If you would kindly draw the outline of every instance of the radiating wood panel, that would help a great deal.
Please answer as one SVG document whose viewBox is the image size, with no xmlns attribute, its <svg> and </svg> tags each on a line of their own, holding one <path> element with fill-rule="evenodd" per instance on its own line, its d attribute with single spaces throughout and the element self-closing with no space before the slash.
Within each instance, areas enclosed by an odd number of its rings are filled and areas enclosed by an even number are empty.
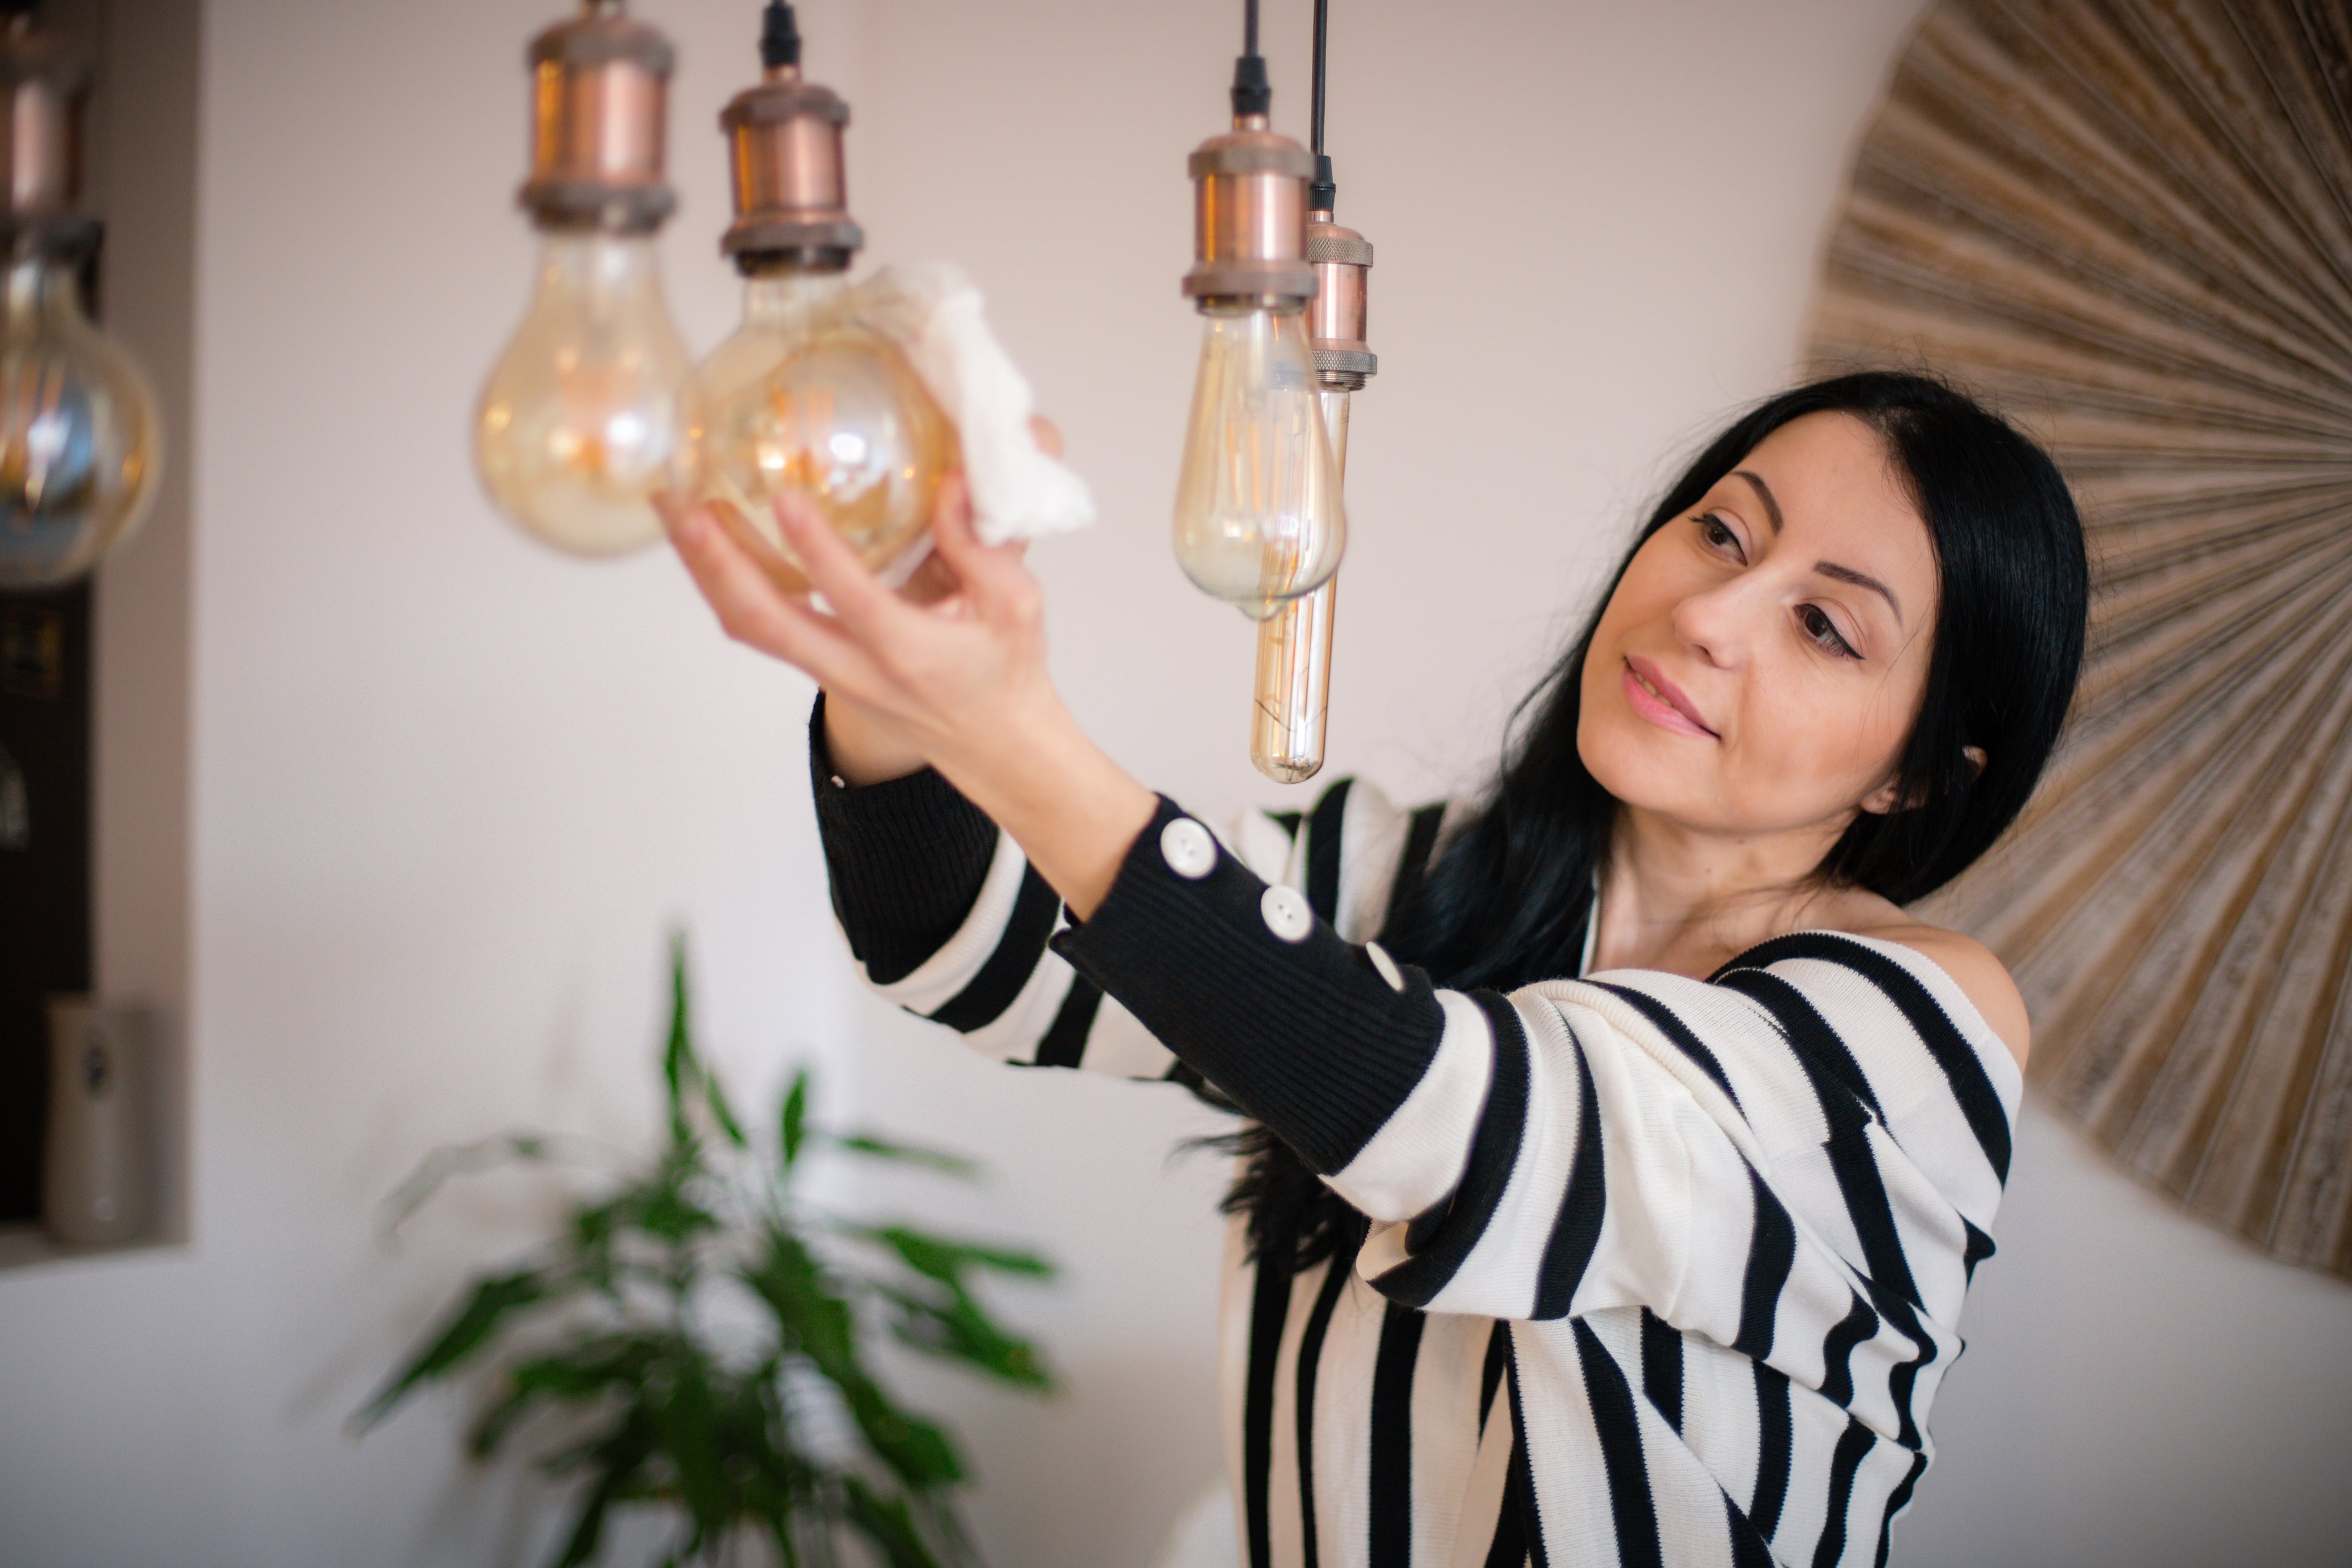
<svg viewBox="0 0 2352 1568">
<path fill-rule="evenodd" d="M 2017 974 L 2037 1022 L 2032 1078 L 2135 1172 L 2286 1260 L 2352 1276 L 2352 5 L 2332 0 L 1942 0 L 1910 41 L 1883 110 L 1864 139 L 1826 260 L 1811 348 L 1818 367 L 1895 363 L 1934 367 L 1987 393 L 2051 446 L 2084 503 L 2097 578 L 2091 658 L 2071 738 L 2051 781 L 2009 839 L 1927 911 L 1992 944 Z"/>
</svg>

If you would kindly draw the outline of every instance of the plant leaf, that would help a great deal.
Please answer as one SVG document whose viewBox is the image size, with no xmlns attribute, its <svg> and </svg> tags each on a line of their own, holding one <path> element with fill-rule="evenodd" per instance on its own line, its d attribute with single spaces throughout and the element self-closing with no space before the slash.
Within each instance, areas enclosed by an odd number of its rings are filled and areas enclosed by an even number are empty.
<svg viewBox="0 0 2352 1568">
<path fill-rule="evenodd" d="M 568 1282 L 535 1268 L 527 1268 L 513 1273 L 480 1279 L 464 1304 L 453 1313 L 352 1420 L 361 1431 L 376 1425 L 419 1384 L 449 1375 L 482 1349 L 509 1313 L 563 1294 Z"/>
<path fill-rule="evenodd" d="M 602 1468 L 575 1519 L 573 1529 L 556 1562 L 556 1568 L 573 1568 L 593 1559 L 599 1545 L 605 1516 L 612 1503 L 629 1496 L 652 1449 L 652 1435 L 641 1410 L 633 1409 L 621 1426 L 596 1444 L 593 1456 Z"/>
<path fill-rule="evenodd" d="M 806 1117 L 811 1075 L 806 1068 L 797 1070 L 782 1104 L 780 1118 L 780 1142 L 782 1166 L 787 1173 L 791 1170 L 800 1154 L 806 1132 Z"/>
<path fill-rule="evenodd" d="M 885 1288 L 880 1292 L 899 1309 L 892 1325 L 894 1333 L 906 1343 L 939 1356 L 958 1360 L 1012 1384 L 1049 1392 L 1055 1383 L 1036 1345 L 1002 1330 L 970 1296 L 960 1290 L 953 1290 L 946 1301 L 932 1300 Z"/>
<path fill-rule="evenodd" d="M 911 1486 L 941 1485 L 961 1479 L 963 1467 L 943 1430 L 899 1410 L 866 1373 L 856 1358 L 854 1315 L 803 1242 L 780 1224 L 769 1223 L 761 1252 L 740 1277 L 772 1308 L 789 1346 L 806 1357 L 818 1373 L 835 1385 L 870 1450 Z"/>
<path fill-rule="evenodd" d="M 706 1104 L 716 1124 L 730 1144 L 739 1150 L 749 1148 L 748 1141 L 729 1103 L 716 1076 L 707 1073 L 703 1076 Z"/>
<path fill-rule="evenodd" d="M 941 1151 L 901 1143 L 868 1132 L 832 1136 L 834 1145 L 846 1152 L 922 1165 L 940 1173 L 964 1179 L 978 1179 L 982 1173 L 982 1166 L 968 1158 Z"/>
<path fill-rule="evenodd" d="M 846 1224 L 837 1228 L 891 1248 L 911 1268 L 929 1278 L 960 1287 L 964 1270 L 973 1268 L 1043 1279 L 1055 1278 L 1056 1266 L 1038 1255 L 943 1237 L 899 1223 L 877 1227 Z"/>
<path fill-rule="evenodd" d="M 904 1499 L 881 1497 L 856 1474 L 845 1474 L 842 1478 L 846 1521 L 878 1550 L 890 1568 L 940 1568 L 937 1559 L 921 1539 Z"/>
<path fill-rule="evenodd" d="M 506 1393 L 478 1417 L 468 1435 L 467 1450 L 477 1458 L 488 1458 L 514 1425 L 540 1403 L 575 1405 L 594 1401 L 616 1391 L 628 1394 L 643 1381 L 647 1369 L 660 1357 L 660 1346 L 649 1337 L 633 1334 L 594 1334 L 583 1336 L 558 1352 L 523 1361 L 508 1371 Z"/>
<path fill-rule="evenodd" d="M 512 1133 L 436 1149 L 387 1196 L 381 1206 L 381 1227 L 388 1234 L 394 1232 L 453 1176 L 476 1173 L 515 1160 L 535 1161 L 547 1157 L 547 1142 L 541 1134 Z"/>
<path fill-rule="evenodd" d="M 679 1491 L 694 1527 L 687 1550 L 691 1552 L 723 1534 L 734 1510 L 725 1473 L 719 1410 L 704 1362 L 692 1347 L 681 1344 L 666 1387 L 653 1403 L 651 1413 L 658 1446 L 676 1471 Z"/>
<path fill-rule="evenodd" d="M 685 1145 L 693 1140 L 686 1109 L 687 1086 L 699 1072 L 691 1044 L 689 994 L 686 963 L 686 941 L 682 931 L 671 932 L 671 1010 L 663 1066 L 673 1144 Z"/>
</svg>

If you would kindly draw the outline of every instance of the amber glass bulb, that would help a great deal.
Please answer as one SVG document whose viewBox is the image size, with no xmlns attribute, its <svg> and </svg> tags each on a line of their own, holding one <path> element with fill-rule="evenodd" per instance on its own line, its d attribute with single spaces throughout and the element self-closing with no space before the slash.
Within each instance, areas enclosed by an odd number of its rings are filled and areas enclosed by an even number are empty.
<svg viewBox="0 0 2352 1568">
<path fill-rule="evenodd" d="M 0 590 L 58 584 L 80 576 L 138 528 L 152 501 L 162 458 L 162 429 L 152 391 L 135 363 L 85 316 L 74 271 L 58 262 L 30 258 L 9 265 L 0 312 Z"/>
<path fill-rule="evenodd" d="M 1345 551 L 1346 529 L 1338 468 L 1324 426 L 1302 308 L 1280 309 L 1204 309 L 1205 334 L 1174 512 L 1174 542 L 1179 563 L 1196 586 L 1261 621 L 1275 614 L 1283 601 L 1311 592 L 1334 574 Z"/>
<path fill-rule="evenodd" d="M 1262 773 L 1280 783 L 1295 784 L 1314 776 L 1323 767 L 1328 720 L 1328 699 L 1338 579 L 1336 574 L 1309 594 L 1284 602 L 1259 629 L 1251 742 L 1252 762 Z M 1325 390 L 1318 395 L 1336 467 L 1344 482 L 1351 398 L 1348 391 Z"/>
<path fill-rule="evenodd" d="M 639 549 L 661 538 L 661 524 L 649 501 L 655 491 L 687 488 L 685 432 L 692 416 L 691 363 L 665 302 L 651 236 L 557 230 L 543 237 L 537 289 L 522 322 L 488 378 L 477 412 L 475 450 L 478 471 L 488 494 L 509 519 L 538 540 L 577 554 L 601 556 Z"/>
<path fill-rule="evenodd" d="M 956 429 L 896 343 L 860 319 L 840 273 L 777 272 L 748 280 L 743 324 L 701 365 L 702 417 L 694 434 L 694 458 L 704 500 L 751 525 L 782 557 L 771 565 L 796 574 L 791 552 L 775 530 L 772 507 L 778 495 L 795 492 L 811 500 L 869 568 L 894 582 L 911 571 L 929 552 L 931 510 L 939 481 L 961 464 Z"/>
</svg>

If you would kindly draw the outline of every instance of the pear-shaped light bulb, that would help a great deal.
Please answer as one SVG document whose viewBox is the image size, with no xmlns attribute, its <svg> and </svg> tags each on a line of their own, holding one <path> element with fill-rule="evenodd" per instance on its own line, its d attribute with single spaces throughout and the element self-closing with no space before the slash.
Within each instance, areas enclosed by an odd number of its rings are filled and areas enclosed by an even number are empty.
<svg viewBox="0 0 2352 1568">
<path fill-rule="evenodd" d="M 152 503 L 161 466 L 163 434 L 153 395 L 134 360 L 85 316 L 75 270 L 64 261 L 33 256 L 9 263 L 0 310 L 0 589 L 31 588 L 64 584 L 84 574 L 140 526 Z"/>
<path fill-rule="evenodd" d="M 928 554 L 934 499 L 940 479 L 961 462 L 955 427 L 895 342 L 863 317 L 845 275 L 865 237 L 848 212 L 844 138 L 851 110 L 835 92 L 802 76 L 802 39 L 790 5 L 771 0 L 762 12 L 760 81 L 732 98 L 719 118 L 729 141 L 735 216 L 720 246 L 747 279 L 743 322 L 699 367 L 703 416 L 694 430 L 692 457 L 704 499 L 718 513 L 766 540 L 769 573 L 790 588 L 807 584 L 774 522 L 774 501 L 786 493 L 808 499 L 870 569 L 895 583 Z"/>
<path fill-rule="evenodd" d="M 1334 574 L 1345 552 L 1346 530 L 1339 469 L 1325 427 L 1303 310 L 1208 305 L 1203 306 L 1204 338 L 1174 510 L 1174 545 L 1181 566 L 1196 586 L 1260 621 L 1275 614 L 1284 601 L 1309 593 Z"/>
<path fill-rule="evenodd" d="M 651 234 L 553 230 L 542 237 L 537 288 L 521 323 L 485 382 L 477 414 L 474 451 L 481 483 L 500 510 L 523 531 L 547 543 L 584 556 L 613 555 L 653 543 L 662 531 L 649 498 L 657 490 L 688 489 L 686 433 L 694 417 L 691 362 L 666 305 Z"/>
</svg>

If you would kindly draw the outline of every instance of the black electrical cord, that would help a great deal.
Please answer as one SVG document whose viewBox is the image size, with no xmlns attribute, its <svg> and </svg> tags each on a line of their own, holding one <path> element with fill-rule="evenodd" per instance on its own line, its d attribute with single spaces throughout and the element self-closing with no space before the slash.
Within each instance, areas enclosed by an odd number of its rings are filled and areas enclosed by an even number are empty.
<svg viewBox="0 0 2352 1568">
<path fill-rule="evenodd" d="M 1331 159 L 1324 153 L 1328 23 L 1328 0 L 1315 0 L 1311 95 L 1311 150 L 1316 157 L 1316 174 L 1309 188 L 1308 205 L 1311 212 L 1335 212 L 1336 192 Z"/>
<path fill-rule="evenodd" d="M 1316 0 L 1314 10 L 1310 132 L 1310 150 L 1318 156 L 1324 152 L 1325 102 L 1325 87 L 1328 26 L 1328 0 Z"/>
<path fill-rule="evenodd" d="M 783 0 L 769 0 L 763 11 L 761 42 L 761 57 L 764 68 L 773 69 L 787 66 L 797 67 L 801 62 L 802 41 L 792 7 Z"/>
<path fill-rule="evenodd" d="M 1237 61 L 1231 93 L 1233 111 L 1236 118 L 1265 115 L 1270 112 L 1271 90 L 1264 61 L 1257 50 L 1257 0 L 1244 0 L 1244 50 Z"/>
</svg>

